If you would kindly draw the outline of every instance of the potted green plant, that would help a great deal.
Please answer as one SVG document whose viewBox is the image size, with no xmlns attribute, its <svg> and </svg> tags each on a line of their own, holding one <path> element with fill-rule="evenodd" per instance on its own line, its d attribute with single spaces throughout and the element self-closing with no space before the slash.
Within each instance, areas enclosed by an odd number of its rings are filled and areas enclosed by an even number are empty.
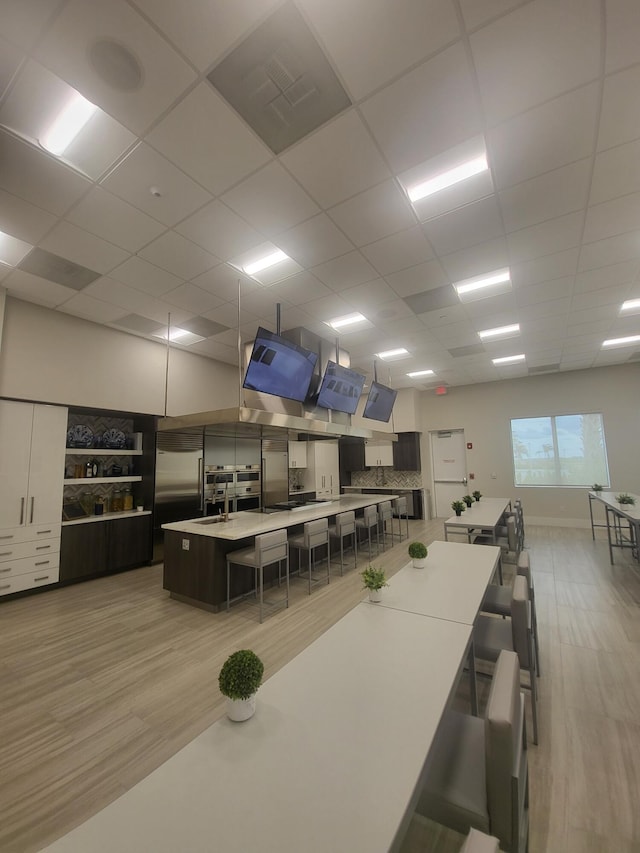
<svg viewBox="0 0 640 853">
<path fill-rule="evenodd" d="M 594 483 L 592 487 L 592 491 L 599 493 L 603 491 L 603 487 L 601 484 L 595 483 Z"/>
<path fill-rule="evenodd" d="M 635 505 L 635 498 L 631 495 L 627 493 L 621 493 L 616 496 L 616 500 L 620 506 L 631 506 Z"/>
<path fill-rule="evenodd" d="M 451 507 L 455 512 L 456 516 L 460 516 L 465 508 L 465 503 L 461 500 L 455 500 L 451 503 Z"/>
<path fill-rule="evenodd" d="M 226 712 L 228 717 L 234 721 L 243 721 L 249 719 L 255 713 L 256 699 L 256 693 L 261 683 L 264 670 L 263 661 L 251 650 L 244 649 L 232 653 L 223 664 L 219 674 L 219 685 L 221 693 L 227 698 Z"/>
<path fill-rule="evenodd" d="M 472 496 L 467 494 L 468 495 L 463 496 L 462 500 L 463 500 L 467 507 L 471 507 L 471 506 L 473 502 L 473 498 Z"/>
<path fill-rule="evenodd" d="M 481 492 L 477 490 L 476 490 L 472 492 L 472 495 L 476 502 L 480 501 L 480 500 L 482 496 Z"/>
<path fill-rule="evenodd" d="M 369 592 L 369 600 L 373 602 L 379 602 L 381 599 L 381 591 L 383 587 L 388 586 L 385 575 L 384 569 L 373 567 L 371 565 L 361 573 L 363 580 L 364 586 Z"/>
<path fill-rule="evenodd" d="M 413 566 L 415 568 L 425 568 L 428 550 L 424 543 L 415 541 L 409 544 L 408 549 L 408 553 L 412 560 Z"/>
</svg>

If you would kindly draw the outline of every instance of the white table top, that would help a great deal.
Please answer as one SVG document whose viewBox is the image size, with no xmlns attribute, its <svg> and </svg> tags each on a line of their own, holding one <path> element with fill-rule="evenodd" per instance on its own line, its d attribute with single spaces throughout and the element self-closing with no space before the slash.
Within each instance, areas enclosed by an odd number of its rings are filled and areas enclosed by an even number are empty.
<svg viewBox="0 0 640 853">
<path fill-rule="evenodd" d="M 227 853 L 271 853 L 347 851 L 351 853 L 385 853 L 402 839 L 415 804 L 416 786 L 442 714 L 448 704 L 471 634 L 470 626 L 362 602 L 260 687 L 256 716 L 243 724 L 221 719 L 153 773 L 98 814 L 46 849 L 50 853 L 141 853 L 210 853 L 211 849 Z"/>
<path fill-rule="evenodd" d="M 635 505 L 620 505 L 617 501 L 615 496 L 621 492 L 601 492 L 589 491 L 590 496 L 600 501 L 632 521 L 640 521 L 640 497 L 634 494 L 629 493 L 636 501 Z"/>
<path fill-rule="evenodd" d="M 398 496 L 394 494 L 372 495 L 347 495 L 316 505 L 311 508 L 292 511 L 285 510 L 270 514 L 245 512 L 230 513 L 229 521 L 220 523 L 202 524 L 206 519 L 193 519 L 162 525 L 162 529 L 226 540 L 237 540 L 288 527 L 302 524 L 308 521 L 332 516 L 345 511 L 356 510 L 370 505 L 393 499 Z"/>
<path fill-rule="evenodd" d="M 500 556 L 500 548 L 496 546 L 477 545 L 436 541 L 428 547 L 427 566 L 423 569 L 415 569 L 410 563 L 389 579 L 389 586 L 383 589 L 381 606 L 454 621 L 473 626 L 487 587 L 497 569 Z"/>
<path fill-rule="evenodd" d="M 489 529 L 496 527 L 502 515 L 510 503 L 510 498 L 482 498 L 479 502 L 476 501 L 459 516 L 454 515 L 445 521 L 445 527 L 458 527 L 466 529 L 473 527 Z"/>
</svg>

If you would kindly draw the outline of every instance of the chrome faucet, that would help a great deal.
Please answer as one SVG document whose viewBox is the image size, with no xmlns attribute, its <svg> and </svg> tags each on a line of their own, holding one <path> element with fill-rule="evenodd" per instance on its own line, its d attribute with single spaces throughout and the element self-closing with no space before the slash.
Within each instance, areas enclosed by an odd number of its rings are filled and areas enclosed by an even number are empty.
<svg viewBox="0 0 640 853">
<path fill-rule="evenodd" d="M 225 479 L 224 502 L 224 511 L 222 515 L 222 518 L 225 522 L 229 520 L 229 509 L 228 486 L 228 481 L 229 480 Z M 214 490 L 219 481 L 219 476 L 220 476 L 217 472 L 214 476 Z"/>
</svg>

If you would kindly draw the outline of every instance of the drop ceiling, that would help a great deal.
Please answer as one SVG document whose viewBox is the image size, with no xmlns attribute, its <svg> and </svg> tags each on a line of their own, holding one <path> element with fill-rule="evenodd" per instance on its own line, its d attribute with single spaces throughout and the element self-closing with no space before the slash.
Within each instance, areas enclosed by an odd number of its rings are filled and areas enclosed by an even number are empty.
<svg viewBox="0 0 640 853">
<path fill-rule="evenodd" d="M 285 4 L 259 0 L 65 0 L 4 0 L 0 14 L 0 230 L 36 249 L 15 267 L 0 264 L 0 284 L 11 296 L 150 339 L 168 321 L 205 337 L 188 350 L 235 365 L 238 333 L 247 342 L 260 324 L 275 330 L 276 305 L 281 304 L 282 329 L 302 326 L 333 341 L 327 320 L 360 311 L 369 327 L 340 333 L 340 345 L 350 353 L 351 365 L 371 375 L 376 352 L 405 347 L 409 357 L 377 365 L 378 378 L 398 388 L 466 384 L 639 360 L 640 345 L 602 349 L 602 340 L 640 334 L 640 313 L 620 316 L 623 301 L 640 297 L 640 4 L 615 0 L 295 0 Z M 103 110 L 64 163 L 36 143 L 52 94 L 66 84 Z M 480 146 L 486 151 L 489 172 L 413 206 L 405 189 L 410 180 Z M 292 122 L 299 107 L 304 123 L 267 144 L 243 117 L 256 91 L 264 102 L 266 86 L 276 89 L 279 122 Z M 462 304 L 452 284 L 509 267 L 512 290 Z M 285 252 L 293 260 L 258 282 L 230 264 L 265 244 Z M 305 50 L 296 49 L 292 18 L 301 21 L 323 73 L 304 67 Z M 480 341 L 478 331 L 520 323 L 520 336 Z M 313 105 L 329 77 L 336 86 L 331 107 Z M 522 363 L 495 367 L 492 358 L 525 353 Z M 235 61 L 251 47 L 257 60 L 253 71 Z M 242 116 L 224 97 L 244 91 Z M 435 375 L 410 379 L 406 373 L 427 369 Z"/>
</svg>

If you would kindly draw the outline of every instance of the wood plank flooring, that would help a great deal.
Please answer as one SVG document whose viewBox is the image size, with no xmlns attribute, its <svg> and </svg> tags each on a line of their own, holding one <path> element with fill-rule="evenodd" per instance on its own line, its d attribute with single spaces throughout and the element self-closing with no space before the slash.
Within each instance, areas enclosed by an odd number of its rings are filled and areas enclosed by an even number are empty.
<svg viewBox="0 0 640 853">
<path fill-rule="evenodd" d="M 11 853 L 37 851 L 115 799 L 225 713 L 216 680 L 222 661 L 236 648 L 251 647 L 263 658 L 268 678 L 356 604 L 363 595 L 360 575 L 352 570 L 340 577 L 334 564 L 331 584 L 308 595 L 304 580 L 293 580 L 291 606 L 258 624 L 256 610 L 250 603 L 235 606 L 230 614 L 212 614 L 172 601 L 162 587 L 162 566 L 155 566 L 0 604 L 0 851 Z M 540 680 L 540 745 L 529 749 L 531 784 L 531 853 L 640 853 L 640 573 L 628 554 L 616 554 L 616 566 L 610 566 L 605 540 L 591 541 L 591 531 L 527 526 L 527 542 L 535 574 L 543 674 Z M 405 840 L 404 853 L 458 851 L 462 837 L 416 817 Z M 372 561 L 392 575 L 407 562 L 406 540 Z M 410 536 L 428 542 L 442 538 L 442 521 L 410 522 Z M 366 552 L 360 553 L 359 569 L 367 564 Z"/>
</svg>

